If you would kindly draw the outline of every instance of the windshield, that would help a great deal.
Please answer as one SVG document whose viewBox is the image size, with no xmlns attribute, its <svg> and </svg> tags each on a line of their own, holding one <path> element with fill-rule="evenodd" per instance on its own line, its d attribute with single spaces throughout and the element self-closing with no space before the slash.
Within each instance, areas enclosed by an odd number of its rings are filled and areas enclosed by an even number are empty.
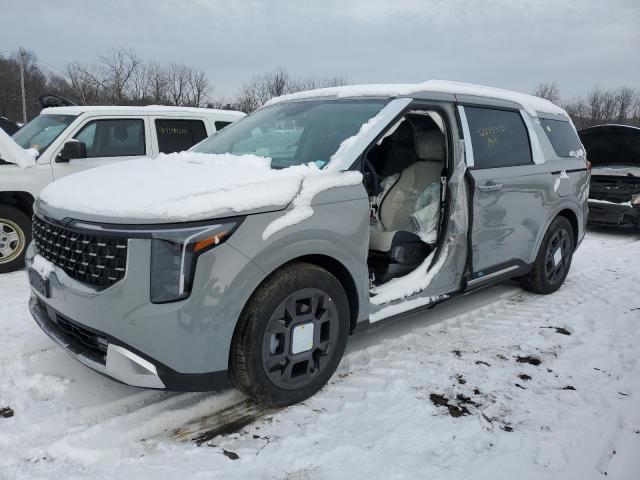
<svg viewBox="0 0 640 480">
<path fill-rule="evenodd" d="M 342 142 L 357 133 L 362 125 L 377 114 L 385 104 L 386 100 L 324 100 L 277 104 L 260 110 L 231 125 L 194 147 L 193 151 L 207 153 L 253 154 L 272 158 L 272 168 L 281 168 L 313 162 L 320 168 L 327 164 Z"/>
<path fill-rule="evenodd" d="M 71 115 L 67 115 L 46 114 L 40 115 L 27 124 L 14 134 L 12 137 L 23 149 L 35 148 L 41 153 L 66 129 L 77 116 Z"/>
</svg>

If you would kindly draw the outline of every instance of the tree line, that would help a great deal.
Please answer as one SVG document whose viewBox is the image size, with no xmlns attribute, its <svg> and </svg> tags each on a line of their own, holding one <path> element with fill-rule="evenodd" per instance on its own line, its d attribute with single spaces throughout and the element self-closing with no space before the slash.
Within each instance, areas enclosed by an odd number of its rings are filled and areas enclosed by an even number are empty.
<svg viewBox="0 0 640 480">
<path fill-rule="evenodd" d="M 578 130 L 591 126 L 610 123 L 624 124 L 640 127 L 640 90 L 624 85 L 615 88 L 605 89 L 598 86 L 593 87 L 586 95 L 575 97 L 567 101 L 562 100 L 557 82 L 549 81 L 538 85 L 533 94 L 549 100 L 563 107 L 571 117 Z"/>
<path fill-rule="evenodd" d="M 94 62 L 70 62 L 60 69 L 39 61 L 34 52 L 15 53 L 8 56 L 0 55 L 0 115 L 15 120 L 22 120 L 22 106 L 20 80 L 20 62 L 24 62 L 24 77 L 28 120 L 34 117 L 42 110 L 37 98 L 44 93 L 53 93 L 80 105 L 144 105 L 155 104 L 235 109 L 250 113 L 272 97 L 303 90 L 350 84 L 348 78 L 340 76 L 295 78 L 282 68 L 255 76 L 241 83 L 236 93 L 229 99 L 213 96 L 213 83 L 200 68 L 180 63 L 162 63 L 141 59 L 134 50 L 116 47 L 106 53 L 98 56 Z M 606 89 L 597 86 L 585 95 L 563 100 L 556 82 L 548 81 L 538 85 L 533 93 L 560 105 L 569 113 L 578 129 L 602 123 L 619 123 L 640 126 L 640 90 L 628 86 Z"/>
<path fill-rule="evenodd" d="M 234 109 L 249 113 L 260 107 L 264 102 L 275 96 L 313 88 L 342 85 L 349 83 L 344 77 L 316 78 L 294 78 L 281 68 L 254 77 L 242 83 L 234 96 L 230 99 L 212 96 L 213 86 L 205 73 L 198 68 L 180 63 L 162 63 L 141 59 L 134 50 L 118 47 L 98 56 L 95 62 L 70 62 L 62 68 L 50 69 L 39 60 L 34 52 L 27 51 L 22 55 L 18 52 L 8 56 L 0 56 L 0 115 L 15 120 L 22 120 L 22 107 L 20 77 L 20 62 L 24 62 L 24 76 L 28 119 L 35 117 L 42 110 L 37 98 L 44 93 L 56 94 L 80 105 L 146 105 L 153 104 Z"/>
</svg>

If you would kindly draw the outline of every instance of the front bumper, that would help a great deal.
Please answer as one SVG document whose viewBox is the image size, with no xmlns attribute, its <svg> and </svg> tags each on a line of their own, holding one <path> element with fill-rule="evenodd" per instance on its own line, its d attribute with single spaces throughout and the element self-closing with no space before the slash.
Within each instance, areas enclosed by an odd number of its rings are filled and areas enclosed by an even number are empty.
<svg viewBox="0 0 640 480">
<path fill-rule="evenodd" d="M 615 226 L 636 227 L 640 226 L 640 208 L 635 208 L 629 205 L 589 200 L 589 208 L 588 223 L 596 225 Z"/>
<path fill-rule="evenodd" d="M 91 329 L 64 316 L 42 302 L 36 295 L 32 295 L 29 304 L 30 311 L 35 321 L 46 334 L 76 360 L 95 371 L 127 385 L 147 388 L 180 391 L 205 391 L 218 390 L 232 385 L 227 371 L 198 374 L 181 374 L 154 360 L 104 333 Z"/>
</svg>

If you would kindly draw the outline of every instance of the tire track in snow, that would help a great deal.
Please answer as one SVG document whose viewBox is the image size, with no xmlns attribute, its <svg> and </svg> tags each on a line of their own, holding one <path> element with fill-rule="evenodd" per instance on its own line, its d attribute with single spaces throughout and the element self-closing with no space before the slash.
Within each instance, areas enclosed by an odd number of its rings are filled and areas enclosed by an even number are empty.
<svg viewBox="0 0 640 480">
<path fill-rule="evenodd" d="M 432 346 L 428 342 L 448 333 L 464 331 L 469 335 L 486 329 L 501 330 L 511 315 L 526 319 L 522 323 L 529 326 L 549 322 L 557 323 L 577 305 L 585 303 L 589 296 L 602 295 L 615 288 L 617 274 L 610 267 L 603 270 L 596 265 L 572 270 L 565 286 L 552 296 L 546 297 L 524 293 L 514 288 L 514 293 L 462 314 L 441 320 L 435 324 L 413 327 L 397 338 L 386 338 L 378 343 L 349 351 L 330 385 L 304 405 L 285 410 L 275 415 L 281 426 L 299 421 L 301 411 L 305 411 L 305 428 L 311 428 L 315 424 L 346 409 L 355 410 L 385 402 L 385 396 L 393 398 L 397 384 L 405 388 L 407 366 L 428 370 L 437 364 L 430 363 L 429 356 Z M 56 418 L 28 425 L 17 439 L 34 446 L 27 456 L 51 451 L 60 456 L 67 455 L 80 463 L 85 452 L 103 446 L 105 433 L 108 439 L 127 431 L 123 441 L 139 440 L 151 436 L 164 436 L 165 430 L 182 425 L 194 425 L 193 419 L 210 420 L 217 415 L 222 407 L 228 406 L 240 416 L 246 414 L 235 398 L 220 399 L 207 394 L 171 394 L 159 392 L 144 391 L 95 405 L 87 405 Z M 413 351 L 405 349 L 417 335 L 429 340 L 413 346 Z M 223 428 L 238 419 L 232 415 L 218 426 Z M 191 439 L 200 430 L 194 428 L 190 430 Z M 63 427 L 61 431 L 51 430 L 56 424 Z M 508 356 L 513 353 L 508 348 L 501 352 Z M 111 454 L 115 459 L 119 450 L 115 447 Z M 638 243 L 630 245 L 624 241 L 626 248 L 636 247 Z M 590 253 L 595 254 L 597 249 L 589 248 Z M 308 418 L 309 410 L 316 413 Z M 18 452 L 23 459 L 26 452 Z M 429 315 L 421 314 L 428 321 Z M 541 353 L 542 357 L 553 353 Z M 76 455 L 68 455 L 71 449 Z"/>
</svg>

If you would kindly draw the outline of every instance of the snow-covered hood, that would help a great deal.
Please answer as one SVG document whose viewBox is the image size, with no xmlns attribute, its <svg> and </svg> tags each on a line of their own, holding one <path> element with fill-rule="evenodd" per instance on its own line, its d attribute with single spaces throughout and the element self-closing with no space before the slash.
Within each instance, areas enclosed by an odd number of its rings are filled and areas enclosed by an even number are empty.
<svg viewBox="0 0 640 480">
<path fill-rule="evenodd" d="M 47 186 L 40 194 L 38 208 L 47 212 L 55 212 L 55 216 L 88 220 L 105 219 L 114 223 L 159 223 L 200 220 L 251 212 L 280 210 L 286 207 L 301 191 L 303 180 L 311 178 L 323 179 L 325 185 L 331 186 L 329 176 L 343 175 L 347 172 L 331 172 L 318 169 L 314 164 L 295 166 L 279 170 L 270 168 L 271 159 L 252 155 L 212 154 L 181 152 L 157 157 L 122 162 L 88 170 L 63 178 Z"/>
</svg>

